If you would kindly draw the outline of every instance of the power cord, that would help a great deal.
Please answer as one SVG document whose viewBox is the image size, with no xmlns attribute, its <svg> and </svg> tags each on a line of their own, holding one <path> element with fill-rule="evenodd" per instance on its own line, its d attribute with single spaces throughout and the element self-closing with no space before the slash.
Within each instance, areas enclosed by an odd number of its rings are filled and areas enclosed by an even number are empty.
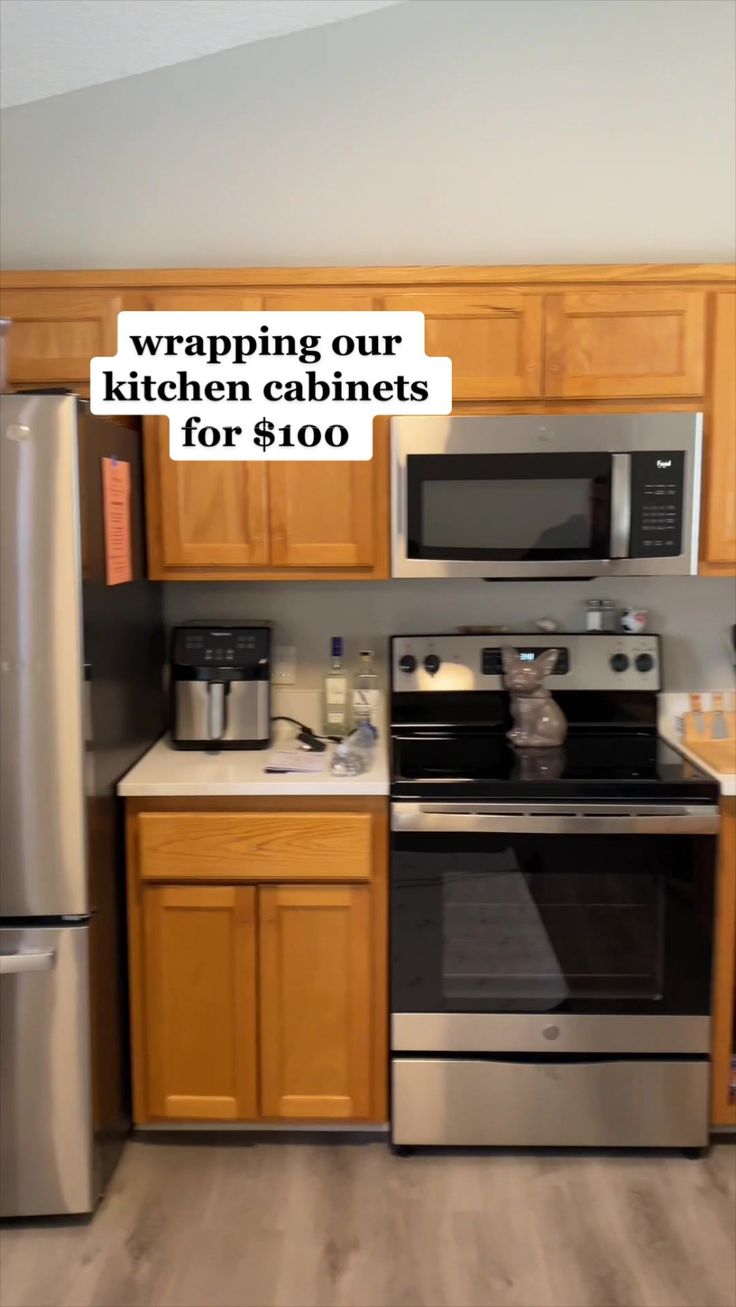
<svg viewBox="0 0 736 1307">
<path fill-rule="evenodd" d="M 298 728 L 297 739 L 304 749 L 313 752 L 325 752 L 328 742 L 336 742 L 336 737 L 318 735 L 308 726 L 292 717 L 283 715 L 271 716 L 271 722 L 283 721 L 292 724 Z"/>
</svg>

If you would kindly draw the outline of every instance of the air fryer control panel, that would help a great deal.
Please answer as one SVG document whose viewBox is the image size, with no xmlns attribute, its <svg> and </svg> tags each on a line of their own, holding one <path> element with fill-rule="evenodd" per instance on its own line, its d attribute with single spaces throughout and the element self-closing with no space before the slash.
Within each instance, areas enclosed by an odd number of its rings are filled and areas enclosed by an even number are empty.
<svg viewBox="0 0 736 1307">
<path fill-rule="evenodd" d="M 683 494 L 685 470 L 685 457 L 683 451 L 635 452 L 631 459 L 631 508 L 629 557 L 636 558 L 678 556 L 682 551 L 683 513 Z"/>
<path fill-rule="evenodd" d="M 200 626 L 184 626 L 175 630 L 173 645 L 173 662 L 178 665 L 192 667 L 229 667 L 247 669 L 269 659 L 269 629 L 265 627 L 223 625 L 210 627 Z"/>
</svg>

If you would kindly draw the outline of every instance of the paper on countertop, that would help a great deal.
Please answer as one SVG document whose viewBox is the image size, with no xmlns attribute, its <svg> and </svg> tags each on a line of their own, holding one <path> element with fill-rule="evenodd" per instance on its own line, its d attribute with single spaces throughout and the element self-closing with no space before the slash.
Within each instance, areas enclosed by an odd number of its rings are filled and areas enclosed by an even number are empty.
<svg viewBox="0 0 736 1307">
<path fill-rule="evenodd" d="M 322 752 L 311 752 L 307 750 L 300 750 L 296 751 L 283 749 L 281 750 L 274 750 L 269 754 L 267 762 L 264 767 L 264 771 L 279 770 L 306 773 L 318 773 L 325 770 L 328 755 L 326 750 Z"/>
</svg>

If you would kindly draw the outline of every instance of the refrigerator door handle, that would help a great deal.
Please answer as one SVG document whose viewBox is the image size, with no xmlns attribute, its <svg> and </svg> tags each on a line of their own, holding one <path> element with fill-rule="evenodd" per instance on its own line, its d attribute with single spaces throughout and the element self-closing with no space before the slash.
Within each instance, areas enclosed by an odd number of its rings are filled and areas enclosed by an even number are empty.
<svg viewBox="0 0 736 1307">
<path fill-rule="evenodd" d="M 54 964 L 55 951 L 39 951 L 37 952 L 4 954 L 0 954 L 0 975 L 39 972 L 51 970 Z"/>
</svg>

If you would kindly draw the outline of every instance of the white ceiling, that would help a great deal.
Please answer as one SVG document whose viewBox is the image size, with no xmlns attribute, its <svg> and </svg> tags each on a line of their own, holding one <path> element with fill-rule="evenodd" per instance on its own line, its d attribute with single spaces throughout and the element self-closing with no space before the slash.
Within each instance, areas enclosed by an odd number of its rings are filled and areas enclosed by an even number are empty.
<svg viewBox="0 0 736 1307">
<path fill-rule="evenodd" d="M 0 0 L 2 106 L 16 105 L 197 58 L 240 45 L 347 19 L 400 2 L 396 0 Z"/>
</svg>

